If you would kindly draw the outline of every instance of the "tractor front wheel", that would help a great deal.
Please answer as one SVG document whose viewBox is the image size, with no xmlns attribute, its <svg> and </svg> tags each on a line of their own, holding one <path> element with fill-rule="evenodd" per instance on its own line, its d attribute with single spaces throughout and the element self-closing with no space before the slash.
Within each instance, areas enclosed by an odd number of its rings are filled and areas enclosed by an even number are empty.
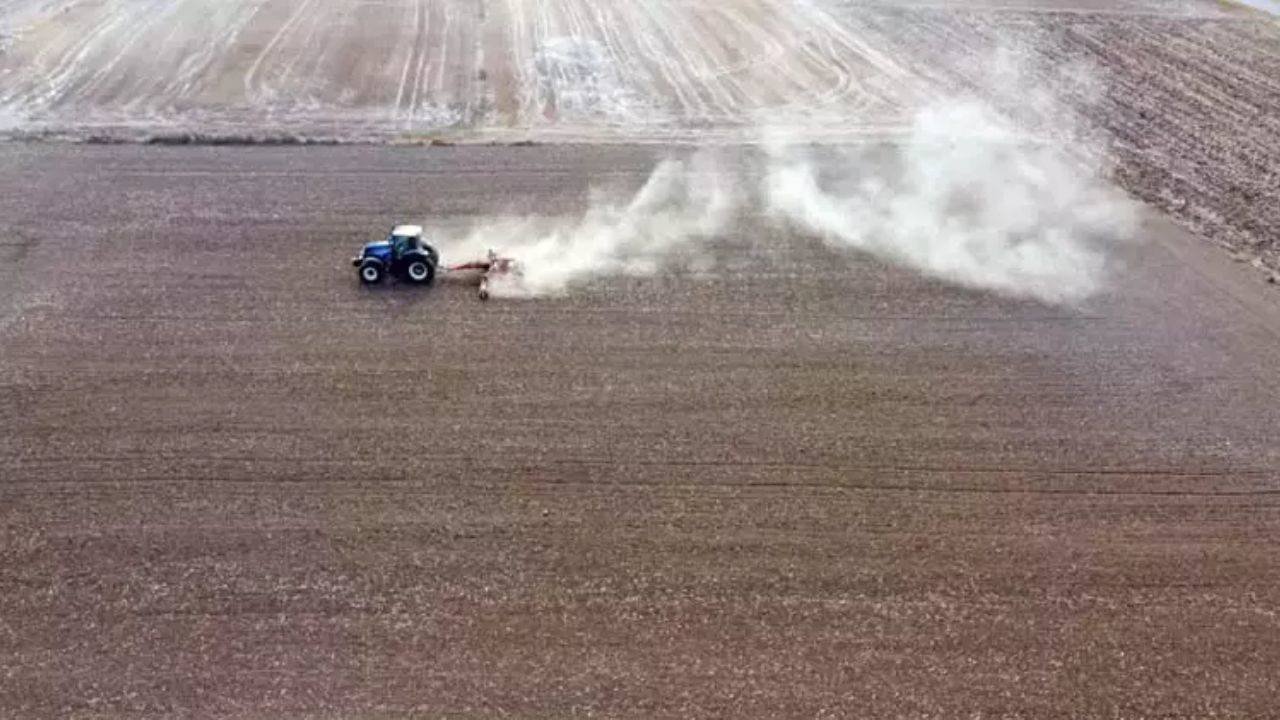
<svg viewBox="0 0 1280 720">
<path fill-rule="evenodd" d="M 361 265 L 359 269 L 359 275 L 363 284 L 368 285 L 372 285 L 380 283 L 383 279 L 385 275 L 385 270 L 381 263 L 374 260 L 365 260 Z"/>
</svg>

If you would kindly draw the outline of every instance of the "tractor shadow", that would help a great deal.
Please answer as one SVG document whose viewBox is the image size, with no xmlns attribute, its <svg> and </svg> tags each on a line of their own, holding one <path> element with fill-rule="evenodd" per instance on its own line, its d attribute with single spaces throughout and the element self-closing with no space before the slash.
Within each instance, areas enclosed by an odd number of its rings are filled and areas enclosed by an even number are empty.
<svg viewBox="0 0 1280 720">
<path fill-rule="evenodd" d="M 389 278 L 376 285 L 366 285 L 356 280 L 355 289 L 359 295 L 380 305 L 383 311 L 394 317 L 419 312 L 425 308 L 439 308 L 465 303 L 480 303 L 477 294 L 478 279 L 438 275 L 430 285 L 418 285 L 394 278 Z"/>
<path fill-rule="evenodd" d="M 377 302 L 388 312 L 395 313 L 407 312 L 425 306 L 436 304 L 441 300 L 439 282 L 428 285 L 417 285 L 392 278 L 388 278 L 381 283 L 374 285 L 367 285 L 357 281 L 354 288 L 361 296 Z"/>
</svg>

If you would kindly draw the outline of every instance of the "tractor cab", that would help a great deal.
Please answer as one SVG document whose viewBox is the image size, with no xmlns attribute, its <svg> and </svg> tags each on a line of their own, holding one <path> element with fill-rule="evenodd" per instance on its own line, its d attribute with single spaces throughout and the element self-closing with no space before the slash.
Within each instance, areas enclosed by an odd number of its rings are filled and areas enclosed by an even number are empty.
<svg viewBox="0 0 1280 720">
<path fill-rule="evenodd" d="M 402 225 L 394 228 L 386 241 L 391 247 L 393 259 L 398 259 L 415 250 L 422 250 L 423 240 L 423 230 L 421 226 Z"/>
</svg>

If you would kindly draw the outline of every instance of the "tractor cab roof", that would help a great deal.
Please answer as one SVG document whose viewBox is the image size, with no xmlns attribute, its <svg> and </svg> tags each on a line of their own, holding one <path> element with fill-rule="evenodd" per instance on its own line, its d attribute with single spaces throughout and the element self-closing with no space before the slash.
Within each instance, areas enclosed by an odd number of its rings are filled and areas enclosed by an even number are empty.
<svg viewBox="0 0 1280 720">
<path fill-rule="evenodd" d="M 399 225 L 394 227 L 390 234 L 393 236 L 412 237 L 421 238 L 423 234 L 423 227 L 415 225 Z"/>
</svg>

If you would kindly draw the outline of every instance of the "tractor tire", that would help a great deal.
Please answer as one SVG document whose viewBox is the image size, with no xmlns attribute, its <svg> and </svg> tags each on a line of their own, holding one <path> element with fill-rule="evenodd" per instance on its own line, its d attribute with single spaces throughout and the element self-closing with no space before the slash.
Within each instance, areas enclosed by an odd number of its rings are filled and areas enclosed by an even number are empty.
<svg viewBox="0 0 1280 720">
<path fill-rule="evenodd" d="M 404 276 L 409 282 L 419 285 L 428 285 L 434 280 L 436 265 L 430 256 L 423 255 L 408 258 L 404 266 Z"/>
<path fill-rule="evenodd" d="M 384 265 L 380 262 L 370 259 L 363 262 L 359 268 L 359 275 L 362 283 L 366 285 L 375 285 L 381 283 L 386 274 Z"/>
</svg>

